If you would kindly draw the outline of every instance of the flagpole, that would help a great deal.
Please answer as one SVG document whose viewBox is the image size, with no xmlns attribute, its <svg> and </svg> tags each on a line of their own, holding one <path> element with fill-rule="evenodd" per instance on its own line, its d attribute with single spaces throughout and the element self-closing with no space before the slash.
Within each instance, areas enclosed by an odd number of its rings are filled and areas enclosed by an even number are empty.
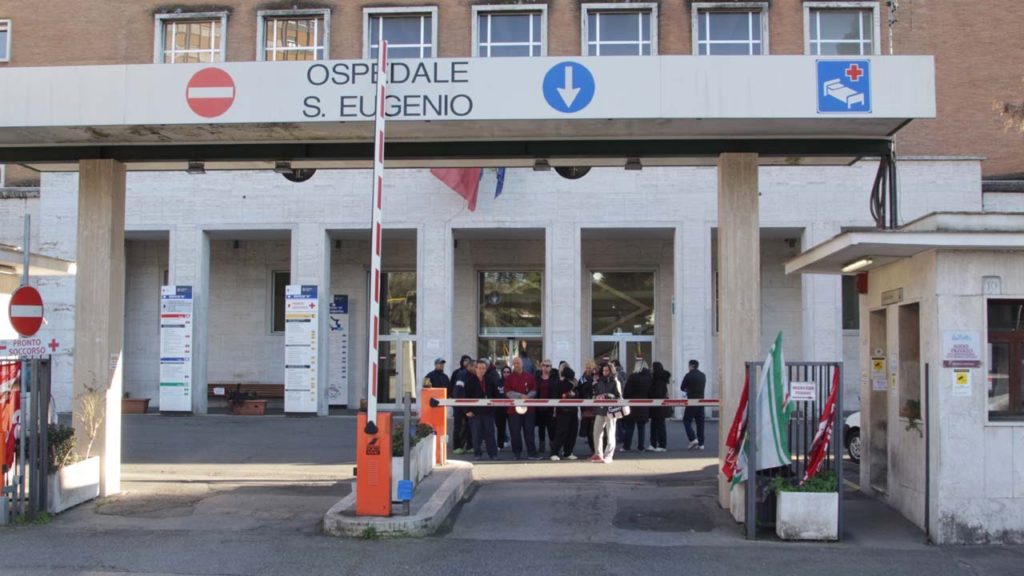
<svg viewBox="0 0 1024 576">
<path fill-rule="evenodd" d="M 385 124 L 385 103 L 387 88 L 387 41 L 382 39 L 378 48 L 376 94 L 377 100 L 374 136 L 375 141 L 373 163 L 371 237 L 372 246 L 371 261 L 371 287 L 368 362 L 367 418 L 365 432 L 372 435 L 377 433 L 379 340 L 380 293 L 381 271 L 381 223 L 383 200 Z"/>
</svg>

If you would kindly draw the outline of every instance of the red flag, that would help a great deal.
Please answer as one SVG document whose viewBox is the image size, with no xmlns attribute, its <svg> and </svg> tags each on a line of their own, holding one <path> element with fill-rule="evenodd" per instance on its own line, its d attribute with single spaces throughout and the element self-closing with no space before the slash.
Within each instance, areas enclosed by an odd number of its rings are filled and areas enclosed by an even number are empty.
<svg viewBox="0 0 1024 576">
<path fill-rule="evenodd" d="M 468 201 L 468 207 L 471 212 L 475 211 L 481 175 L 481 168 L 441 168 L 439 169 L 431 169 L 431 173 L 443 182 L 461 196 Z"/>
<path fill-rule="evenodd" d="M 20 362 L 0 362 L 0 468 L 9 468 L 13 463 L 16 441 L 17 422 L 20 408 Z"/>
<path fill-rule="evenodd" d="M 829 446 L 832 433 L 839 383 L 839 368 L 834 368 L 831 392 L 822 412 L 815 437 L 812 443 L 802 484 L 815 475 L 819 471 L 824 460 Z"/>
<path fill-rule="evenodd" d="M 734 477 L 738 474 L 742 476 L 745 472 L 745 462 L 740 462 L 740 458 L 743 444 L 746 438 L 748 394 L 749 390 L 749 372 L 745 380 L 739 404 L 726 441 L 727 453 L 722 466 L 722 473 L 729 482 L 734 482 Z"/>
</svg>

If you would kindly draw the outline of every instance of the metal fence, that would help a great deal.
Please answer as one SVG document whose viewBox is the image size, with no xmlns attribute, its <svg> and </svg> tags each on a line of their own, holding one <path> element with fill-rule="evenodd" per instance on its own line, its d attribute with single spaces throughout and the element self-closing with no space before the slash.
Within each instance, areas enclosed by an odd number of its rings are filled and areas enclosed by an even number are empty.
<svg viewBox="0 0 1024 576">
<path fill-rule="evenodd" d="M 839 505 L 838 532 L 841 541 L 844 527 L 843 469 L 843 387 L 841 362 L 785 362 L 787 381 L 814 383 L 815 397 L 813 401 L 796 402 L 788 423 L 788 452 L 791 456 L 791 465 L 784 467 L 765 470 L 750 475 L 757 480 L 747 482 L 745 519 L 747 538 L 756 539 L 758 528 L 772 528 L 775 523 L 775 494 L 772 488 L 773 479 L 780 476 L 800 480 L 806 471 L 813 441 L 818 430 L 818 425 L 826 406 L 834 379 L 838 387 L 830 440 L 820 471 L 833 471 L 837 476 Z M 762 362 L 747 362 L 746 367 L 749 380 L 747 419 L 748 462 L 751 472 L 757 466 L 757 412 L 756 394 L 763 366 Z"/>
<path fill-rule="evenodd" d="M 5 524 L 16 518 L 21 517 L 31 520 L 48 509 L 49 446 L 48 432 L 50 397 L 50 361 L 36 359 L 24 361 L 3 359 L 3 363 L 16 362 L 20 364 L 18 388 L 9 390 L 0 401 L 4 410 L 10 410 L 15 401 L 15 394 L 19 396 L 18 422 L 18 434 L 13 445 L 15 452 L 12 465 L 9 469 L 4 462 L 0 462 L 0 524 Z M 2 437 L 0 441 L 7 443 L 9 438 Z"/>
</svg>

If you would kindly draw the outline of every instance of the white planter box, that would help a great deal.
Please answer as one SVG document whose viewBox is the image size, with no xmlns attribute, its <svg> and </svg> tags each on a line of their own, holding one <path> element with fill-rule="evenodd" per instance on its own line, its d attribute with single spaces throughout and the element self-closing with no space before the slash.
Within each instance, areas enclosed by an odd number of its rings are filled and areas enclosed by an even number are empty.
<svg viewBox="0 0 1024 576">
<path fill-rule="evenodd" d="M 98 497 L 99 493 L 100 473 L 100 458 L 96 456 L 70 465 L 48 476 L 48 488 L 47 511 L 52 514 L 60 513 L 65 510 Z"/>
<path fill-rule="evenodd" d="M 431 473 L 436 456 L 436 435 L 432 435 L 422 440 L 410 449 L 410 479 L 414 482 L 414 487 L 427 476 Z M 393 502 L 398 502 L 398 482 L 403 479 L 403 457 L 393 457 L 391 465 L 392 469 L 392 486 L 391 493 Z"/>
<path fill-rule="evenodd" d="M 838 539 L 838 493 L 778 492 L 777 500 L 776 532 L 779 538 L 786 540 L 794 540 L 833 541 Z"/>
</svg>

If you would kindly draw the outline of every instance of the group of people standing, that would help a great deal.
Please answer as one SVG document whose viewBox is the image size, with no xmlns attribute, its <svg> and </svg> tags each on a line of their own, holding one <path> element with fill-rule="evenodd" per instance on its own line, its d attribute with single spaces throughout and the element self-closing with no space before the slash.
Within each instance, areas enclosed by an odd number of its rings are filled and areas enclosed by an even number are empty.
<svg viewBox="0 0 1024 576">
<path fill-rule="evenodd" d="M 663 452 L 667 450 L 666 420 L 672 416 L 672 407 L 560 407 L 553 408 L 457 407 L 453 409 L 452 449 L 454 454 L 473 453 L 477 459 L 498 460 L 498 452 L 510 446 L 515 460 L 548 458 L 553 461 L 578 459 L 574 452 L 578 438 L 585 438 L 590 448 L 592 462 L 612 463 L 616 448 L 626 451 L 633 449 L 633 438 L 637 438 L 636 451 Z M 427 375 L 425 384 L 438 388 L 446 388 L 450 398 L 491 399 L 495 398 L 592 399 L 668 399 L 671 375 L 659 361 L 650 366 L 638 358 L 633 373 L 627 376 L 618 360 L 587 361 L 580 376 L 563 360 L 557 367 L 545 359 L 535 371 L 532 360 L 523 356 L 514 356 L 510 365 L 498 366 L 486 359 L 475 360 L 465 354 L 449 377 L 445 372 L 445 360 L 437 357 L 434 370 Z M 704 449 L 704 407 L 686 407 L 683 420 L 691 449 Z M 703 398 L 706 379 L 696 360 L 690 360 L 689 371 L 680 385 L 685 398 Z M 648 421 L 650 425 L 650 444 L 645 443 Z"/>
</svg>

